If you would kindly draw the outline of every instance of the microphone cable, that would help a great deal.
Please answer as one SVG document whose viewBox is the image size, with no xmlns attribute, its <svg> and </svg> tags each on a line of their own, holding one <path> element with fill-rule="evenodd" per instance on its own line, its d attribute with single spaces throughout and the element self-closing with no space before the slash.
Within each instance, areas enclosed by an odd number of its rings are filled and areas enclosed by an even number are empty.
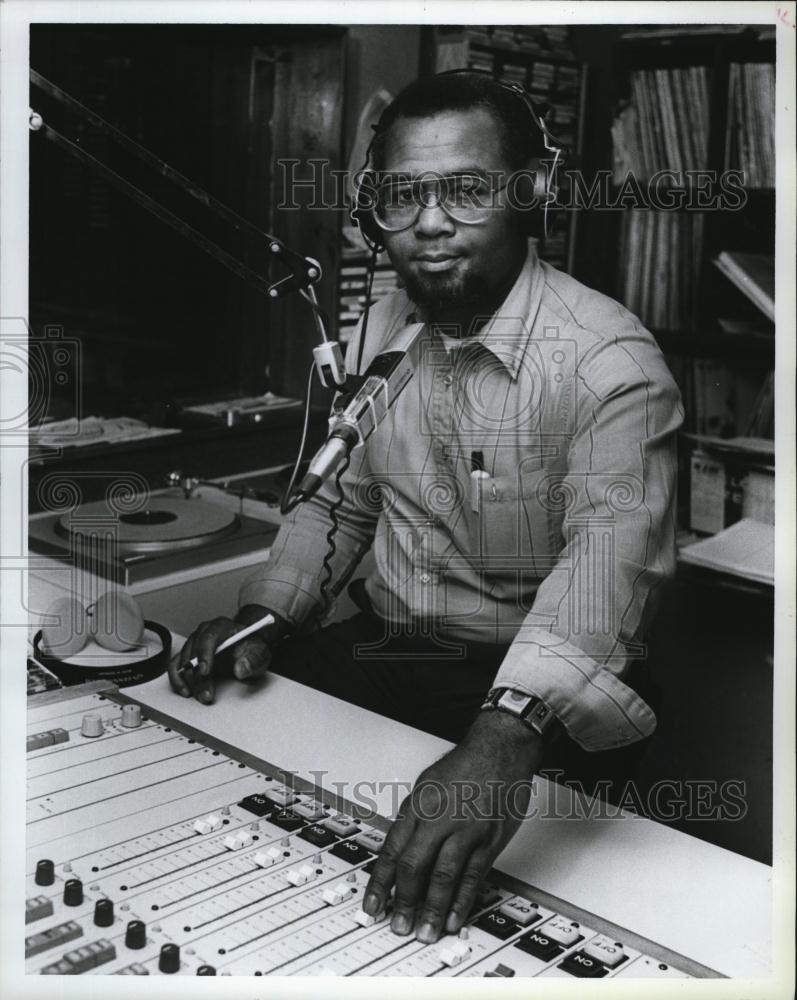
<svg viewBox="0 0 797 1000">
<path fill-rule="evenodd" d="M 333 574 L 331 562 L 337 550 L 335 540 L 339 527 L 337 512 L 343 503 L 345 498 L 341 481 L 350 464 L 350 455 L 347 453 L 335 476 L 336 498 L 329 508 L 329 516 L 331 525 L 326 537 L 328 548 L 322 564 L 324 573 L 320 587 L 320 591 L 323 602 L 318 618 L 319 625 L 329 613 L 332 599 L 328 589 L 332 581 Z"/>
<path fill-rule="evenodd" d="M 303 459 L 307 438 L 313 383 L 313 375 L 316 369 L 314 359 L 310 365 L 305 393 L 304 414 L 302 433 L 298 452 L 289 483 L 281 499 L 280 508 L 280 513 L 284 516 L 294 510 L 301 501 L 301 497 L 294 496 L 294 489 L 299 469 Z"/>
</svg>

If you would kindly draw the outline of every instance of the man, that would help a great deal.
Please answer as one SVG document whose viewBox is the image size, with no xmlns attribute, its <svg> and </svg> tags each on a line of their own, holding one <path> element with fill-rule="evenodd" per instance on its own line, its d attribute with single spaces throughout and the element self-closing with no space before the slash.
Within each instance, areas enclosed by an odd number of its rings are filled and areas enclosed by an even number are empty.
<svg viewBox="0 0 797 1000">
<path fill-rule="evenodd" d="M 240 681 L 260 677 L 267 668 L 453 740 L 457 746 L 426 769 L 402 807 L 370 879 L 364 908 L 376 915 L 394 889 L 391 928 L 429 942 L 461 928 L 482 878 L 517 827 L 531 777 L 545 762 L 593 776 L 618 771 L 631 746 L 652 733 L 656 716 L 631 685 L 630 670 L 658 589 L 674 567 L 675 435 L 682 418 L 678 393 L 651 335 L 623 307 L 539 261 L 528 243 L 528 217 L 513 203 L 514 175 L 538 168 L 543 138 L 522 98 L 493 81 L 474 75 L 444 75 L 410 84 L 383 116 L 371 155 L 380 181 L 374 217 L 394 266 L 407 287 L 370 310 L 363 364 L 385 349 L 394 333 L 410 322 L 424 322 L 418 370 L 391 411 L 340 479 L 341 501 L 332 567 L 333 590 L 338 594 L 371 545 L 376 566 L 355 595 L 361 614 L 313 632 L 320 609 L 330 505 L 339 499 L 334 482 L 285 520 L 266 564 L 242 590 L 237 621 L 221 619 L 199 626 L 170 670 L 174 689 L 210 704 L 214 696 L 215 648 L 241 626 L 272 610 L 278 623 L 233 648 L 226 665 Z M 175 669 L 193 655 L 201 660 L 196 678 Z M 355 342 L 346 357 L 351 372 L 358 352 Z"/>
</svg>

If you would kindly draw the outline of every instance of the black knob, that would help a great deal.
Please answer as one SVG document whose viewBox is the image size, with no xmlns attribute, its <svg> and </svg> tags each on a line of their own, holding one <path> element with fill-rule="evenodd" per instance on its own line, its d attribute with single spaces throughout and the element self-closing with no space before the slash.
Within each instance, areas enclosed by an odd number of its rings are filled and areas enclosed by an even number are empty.
<svg viewBox="0 0 797 1000">
<path fill-rule="evenodd" d="M 177 944 L 167 943 L 161 947 L 159 959 L 159 970 L 164 973 L 175 973 L 179 971 L 180 967 L 180 949 Z"/>
<path fill-rule="evenodd" d="M 197 969 L 196 976 L 217 976 L 216 970 L 213 966 L 209 965 L 202 965 Z"/>
<path fill-rule="evenodd" d="M 140 949 L 146 946 L 146 926 L 144 922 L 140 920 L 130 920 L 127 925 L 125 937 L 125 946 L 132 949 Z"/>
<path fill-rule="evenodd" d="M 48 886 L 54 884 L 55 873 L 55 869 L 53 861 L 48 859 L 44 859 L 37 862 L 35 877 L 35 883 L 40 886 Z"/>
<path fill-rule="evenodd" d="M 101 927 L 108 927 L 113 925 L 114 919 L 114 904 L 110 899 L 102 898 L 95 902 L 94 917 L 94 925 Z"/>
<path fill-rule="evenodd" d="M 64 904 L 68 906 L 78 906 L 82 904 L 83 900 L 83 885 L 81 879 L 69 879 L 64 883 L 63 899 Z"/>
</svg>

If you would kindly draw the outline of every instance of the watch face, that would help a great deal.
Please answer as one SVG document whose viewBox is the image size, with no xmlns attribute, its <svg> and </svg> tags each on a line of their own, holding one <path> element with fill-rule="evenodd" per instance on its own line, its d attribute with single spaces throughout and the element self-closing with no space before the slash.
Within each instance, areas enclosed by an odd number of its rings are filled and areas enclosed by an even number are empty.
<svg viewBox="0 0 797 1000">
<path fill-rule="evenodd" d="M 497 704 L 508 711 L 518 715 L 522 713 L 533 699 L 532 697 L 515 690 L 507 689 L 499 698 Z"/>
</svg>

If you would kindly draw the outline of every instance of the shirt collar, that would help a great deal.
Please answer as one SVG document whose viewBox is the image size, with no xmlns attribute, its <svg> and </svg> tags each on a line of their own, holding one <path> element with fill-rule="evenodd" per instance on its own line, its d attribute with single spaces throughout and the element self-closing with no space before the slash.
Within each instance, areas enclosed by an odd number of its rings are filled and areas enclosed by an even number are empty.
<svg viewBox="0 0 797 1000">
<path fill-rule="evenodd" d="M 534 245 L 530 244 L 526 259 L 516 280 L 501 306 L 476 335 L 462 340 L 462 346 L 478 343 L 491 352 L 504 366 L 512 378 L 516 379 L 531 336 L 531 331 L 542 297 L 544 278 Z M 409 302 L 410 311 L 406 319 L 407 323 L 416 322 L 415 305 Z"/>
</svg>

